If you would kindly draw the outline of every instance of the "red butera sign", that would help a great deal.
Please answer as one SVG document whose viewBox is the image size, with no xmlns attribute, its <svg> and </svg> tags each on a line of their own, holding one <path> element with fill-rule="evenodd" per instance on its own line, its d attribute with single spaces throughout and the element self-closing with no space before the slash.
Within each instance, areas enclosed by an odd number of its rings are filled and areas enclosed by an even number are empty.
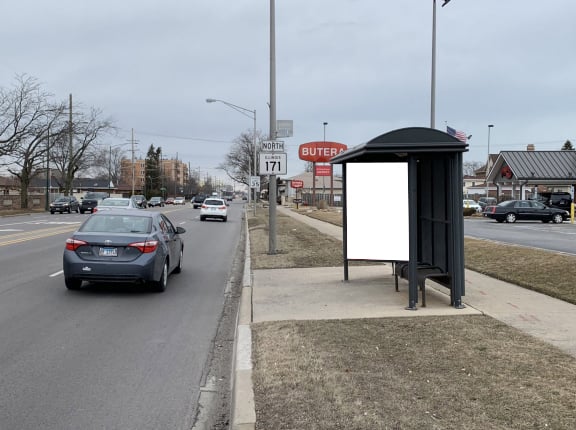
<svg viewBox="0 0 576 430">
<path fill-rule="evenodd" d="M 291 187 L 294 188 L 303 188 L 303 181 L 301 180 L 291 180 Z"/>
<path fill-rule="evenodd" d="M 317 142 L 311 142 L 303 144 L 299 146 L 299 158 L 302 160 L 314 162 L 329 162 L 330 159 L 339 154 L 347 150 L 347 146 L 341 143 L 319 141 Z"/>
<path fill-rule="evenodd" d="M 330 165 L 316 165 L 315 168 L 315 175 L 318 176 L 331 176 L 332 172 L 332 166 Z"/>
</svg>

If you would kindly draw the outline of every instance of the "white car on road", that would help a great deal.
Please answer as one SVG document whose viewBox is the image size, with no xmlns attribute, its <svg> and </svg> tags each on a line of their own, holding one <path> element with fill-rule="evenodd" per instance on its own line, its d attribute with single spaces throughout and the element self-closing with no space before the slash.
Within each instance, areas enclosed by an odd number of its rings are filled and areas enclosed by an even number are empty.
<svg viewBox="0 0 576 430">
<path fill-rule="evenodd" d="M 201 206 L 200 211 L 200 221 L 204 221 L 209 218 L 215 218 L 220 219 L 225 222 L 227 221 L 227 212 L 228 208 L 225 201 L 220 198 L 209 197 L 204 200 Z"/>
</svg>

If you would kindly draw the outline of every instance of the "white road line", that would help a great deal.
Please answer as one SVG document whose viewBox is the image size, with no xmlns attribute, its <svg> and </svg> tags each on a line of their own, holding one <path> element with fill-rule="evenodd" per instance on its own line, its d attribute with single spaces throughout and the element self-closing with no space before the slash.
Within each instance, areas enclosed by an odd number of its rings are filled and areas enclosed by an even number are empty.
<svg viewBox="0 0 576 430">
<path fill-rule="evenodd" d="M 48 276 L 51 277 L 55 277 L 60 275 L 63 274 L 63 270 L 61 270 L 59 271 L 54 273 Z"/>
</svg>

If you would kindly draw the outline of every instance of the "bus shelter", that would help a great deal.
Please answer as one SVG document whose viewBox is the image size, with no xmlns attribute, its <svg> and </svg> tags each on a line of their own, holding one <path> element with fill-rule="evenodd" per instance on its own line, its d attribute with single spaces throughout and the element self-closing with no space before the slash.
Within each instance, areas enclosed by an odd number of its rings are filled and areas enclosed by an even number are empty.
<svg viewBox="0 0 576 430">
<path fill-rule="evenodd" d="M 434 129 L 419 127 L 410 127 L 391 131 L 339 154 L 329 161 L 333 164 L 341 164 L 343 177 L 343 233 L 344 279 L 348 280 L 349 261 L 364 260 L 393 262 L 396 271 L 400 266 L 409 285 L 409 297 L 407 309 L 413 310 L 417 309 L 419 284 L 433 270 L 450 291 L 451 305 L 457 308 L 462 308 L 462 297 L 465 293 L 462 191 L 463 176 L 462 172 L 463 154 L 468 148 L 467 144 L 448 134 Z"/>
</svg>

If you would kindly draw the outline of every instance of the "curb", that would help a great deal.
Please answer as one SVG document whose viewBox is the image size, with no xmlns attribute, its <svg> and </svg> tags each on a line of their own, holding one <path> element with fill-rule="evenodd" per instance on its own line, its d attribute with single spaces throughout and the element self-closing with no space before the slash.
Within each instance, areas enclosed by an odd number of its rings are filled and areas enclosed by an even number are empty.
<svg viewBox="0 0 576 430">
<path fill-rule="evenodd" d="M 256 418 L 254 396 L 252 381 L 252 368 L 251 349 L 252 345 L 250 324 L 252 320 L 252 287 L 250 245 L 247 216 L 245 216 L 246 239 L 244 271 L 242 285 L 242 290 L 238 315 L 234 349 L 232 396 L 231 429 L 236 430 L 255 430 Z"/>
</svg>

